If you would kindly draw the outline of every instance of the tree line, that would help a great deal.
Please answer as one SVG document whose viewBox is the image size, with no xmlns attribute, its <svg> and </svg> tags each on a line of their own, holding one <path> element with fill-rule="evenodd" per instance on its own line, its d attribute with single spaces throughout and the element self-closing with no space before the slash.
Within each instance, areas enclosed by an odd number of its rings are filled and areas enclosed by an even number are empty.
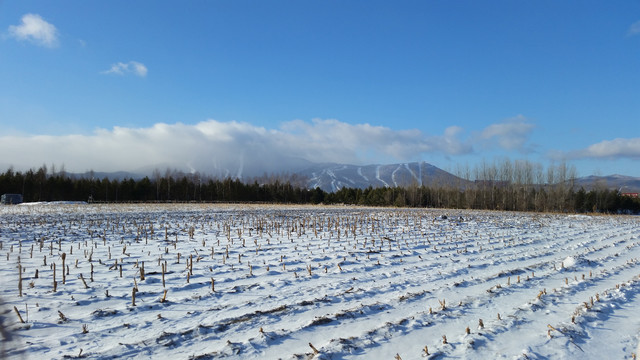
<svg viewBox="0 0 640 360">
<path fill-rule="evenodd" d="M 0 193 L 22 193 L 24 202 L 57 201 L 80 201 L 114 203 L 120 202 L 245 202 L 290 203 L 311 203 L 318 190 L 309 190 L 300 185 L 301 180 L 295 176 L 267 176 L 253 179 L 250 183 L 231 178 L 217 179 L 197 173 L 191 174 L 168 170 L 163 176 L 156 170 L 152 178 L 146 177 L 140 179 L 128 178 L 120 179 L 98 178 L 91 172 L 81 176 L 70 175 L 63 171 L 49 173 L 45 165 L 36 170 L 32 169 L 25 172 L 15 171 L 11 168 L 0 175 Z"/>
<path fill-rule="evenodd" d="M 460 189 L 451 186 L 433 187 L 422 186 L 371 188 L 362 189 L 344 188 L 334 193 L 326 194 L 325 202 L 373 206 L 418 207 L 427 207 L 457 209 L 473 209 L 519 211 L 585 213 L 589 212 L 612 213 L 640 213 L 640 200 L 625 196 L 617 191 L 604 188 L 587 191 L 582 188 L 578 190 L 570 189 L 559 199 L 557 186 L 550 185 L 531 187 L 527 189 L 500 184 Z"/>
<path fill-rule="evenodd" d="M 156 170 L 153 176 L 140 179 L 126 178 L 121 180 L 95 177 L 92 172 L 82 176 L 69 175 L 63 171 L 48 171 L 46 166 L 22 172 L 10 168 L 0 175 L 0 193 L 21 193 L 25 202 L 48 201 L 87 201 L 113 203 L 120 202 L 242 202 L 309 204 L 340 204 L 372 206 L 421 207 L 552 212 L 571 212 L 640 213 L 640 200 L 621 195 L 618 191 L 608 189 L 604 186 L 597 186 L 587 191 L 582 188 L 576 189 L 567 167 L 562 164 L 546 172 L 548 182 L 535 182 L 528 176 L 517 177 L 517 166 L 504 162 L 507 169 L 484 164 L 475 169 L 475 180 L 470 180 L 463 175 L 459 183 L 452 184 L 412 185 L 402 187 L 346 188 L 330 193 L 319 188 L 309 189 L 305 187 L 306 180 L 295 175 L 265 176 L 245 181 L 230 178 L 218 179 L 196 173 L 188 174 L 168 170 L 163 174 Z"/>
</svg>

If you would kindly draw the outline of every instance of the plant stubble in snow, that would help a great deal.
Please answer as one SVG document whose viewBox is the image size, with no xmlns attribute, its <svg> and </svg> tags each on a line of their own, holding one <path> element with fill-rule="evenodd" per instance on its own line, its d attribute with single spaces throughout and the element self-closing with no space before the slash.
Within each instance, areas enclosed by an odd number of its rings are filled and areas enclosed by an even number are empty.
<svg viewBox="0 0 640 360">
<path fill-rule="evenodd" d="M 0 275 L 4 337 L 1 351 L 9 358 L 118 357 L 149 358 L 307 358 L 330 359 L 514 358 L 531 359 L 582 358 L 626 358 L 637 352 L 640 321 L 634 313 L 640 304 L 638 217 L 583 216 L 499 212 L 335 207 L 199 205 L 42 205 L 0 207 Z"/>
</svg>

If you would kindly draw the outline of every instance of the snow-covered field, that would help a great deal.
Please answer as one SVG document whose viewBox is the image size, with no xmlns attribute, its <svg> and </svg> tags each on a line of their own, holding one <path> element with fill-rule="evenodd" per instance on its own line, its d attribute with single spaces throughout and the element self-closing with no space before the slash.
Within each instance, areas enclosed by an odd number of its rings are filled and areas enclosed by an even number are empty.
<svg viewBox="0 0 640 360">
<path fill-rule="evenodd" d="M 623 359 L 637 353 L 640 331 L 640 218 L 621 216 L 589 216 L 445 210 L 229 205 L 41 205 L 0 207 L 0 293 L 3 329 L 1 350 L 6 357 L 22 359 L 87 358 L 125 358 L 202 359 L 217 358 L 418 359 L 422 358 L 519 359 Z"/>
</svg>

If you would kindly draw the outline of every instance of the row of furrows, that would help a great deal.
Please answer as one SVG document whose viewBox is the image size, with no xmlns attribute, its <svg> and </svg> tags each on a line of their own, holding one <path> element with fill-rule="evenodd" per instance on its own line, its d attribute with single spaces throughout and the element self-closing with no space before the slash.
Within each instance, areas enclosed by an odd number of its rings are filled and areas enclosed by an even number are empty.
<svg viewBox="0 0 640 360">
<path fill-rule="evenodd" d="M 393 306 L 382 304 L 378 304 L 374 303 L 370 306 L 376 306 L 380 311 L 389 309 Z M 377 291 L 366 292 L 364 298 L 368 298 L 368 295 L 375 296 L 380 296 L 379 288 Z M 268 323 L 266 324 L 259 319 L 253 324 L 249 324 L 249 328 L 255 328 L 259 324 L 269 325 Z M 238 322 L 233 319 L 223 319 L 219 322 L 223 324 L 226 323 L 234 323 Z M 488 279 L 485 281 L 476 280 L 477 285 L 481 285 L 490 279 Z M 429 294 L 431 291 L 422 291 L 421 294 L 423 297 Z M 241 315 L 240 318 L 248 320 L 251 316 L 247 318 L 246 315 Z M 411 297 L 414 298 L 416 297 L 415 294 L 408 294 L 407 298 Z M 315 320 L 311 320 L 310 323 L 315 324 L 318 322 Z M 277 325 L 278 319 L 274 319 L 273 323 Z M 510 272 L 512 273 L 517 273 L 518 271 L 517 269 Z M 234 333 L 240 331 L 239 329 L 234 329 Z M 333 303 L 333 301 L 325 301 L 325 303 Z M 297 316 L 301 315 L 295 311 L 295 315 Z M 340 301 L 341 305 L 345 305 L 342 300 Z M 356 318 L 359 316 L 351 316 L 351 318 Z M 470 286 L 472 285 L 464 284 L 464 286 Z M 319 319 L 326 319 L 326 316 Z M 538 277 L 536 277 L 536 280 L 541 279 Z M 318 320 L 322 322 L 327 320 Z M 336 314 L 340 314 L 339 310 Z M 358 310 L 353 310 L 357 313 Z M 504 273 L 509 273 L 508 271 Z M 358 298 L 363 298 L 362 296 Z M 287 308 L 292 308 L 291 306 Z"/>
<path fill-rule="evenodd" d="M 463 274 L 468 272 L 468 268 L 460 267 L 460 268 L 449 273 L 438 276 L 440 279 L 455 278 Z M 508 274 L 513 275 L 524 274 L 525 270 L 517 268 L 515 269 L 507 270 L 496 276 L 500 276 Z M 250 285 L 243 286 L 237 285 L 230 289 L 229 292 L 237 293 L 239 291 L 243 292 L 243 289 L 249 289 L 256 286 L 254 283 L 252 286 L 250 282 Z M 363 297 L 371 296 L 374 294 L 381 294 L 381 288 L 372 288 L 363 295 Z M 338 290 L 344 286 L 343 284 L 349 284 L 351 279 L 346 279 L 338 283 Z M 317 293 L 313 288 L 307 288 L 302 290 L 305 292 Z M 415 273 L 424 272 L 424 267 L 416 267 Z M 387 287 L 388 290 L 382 292 L 382 294 L 389 290 L 397 291 L 397 286 L 395 286 L 391 289 L 385 285 L 382 287 Z M 416 285 L 408 282 L 403 288 L 410 288 Z M 373 271 L 369 271 L 368 274 L 370 278 L 377 279 L 381 277 L 371 276 Z M 189 289 L 192 289 L 199 285 L 194 284 L 189 286 Z M 542 265 L 529 266 L 534 269 Z M 198 286 L 201 287 L 208 287 L 204 283 Z M 413 269 L 409 268 L 404 268 L 403 272 Z M 358 281 L 361 286 L 363 281 Z M 456 285 L 461 285 L 461 283 L 454 283 Z M 418 282 L 423 282 L 421 278 Z M 265 289 L 265 291 L 270 291 L 270 289 Z M 479 279 L 474 282 L 480 281 Z M 305 281 L 306 278 L 301 281 Z M 462 283 L 468 282 L 468 280 Z M 486 280 L 491 280 L 487 278 Z"/>
<path fill-rule="evenodd" d="M 385 267 L 383 266 L 378 267 L 370 266 L 362 265 L 364 266 L 352 268 L 345 266 L 346 273 L 360 273 L 365 269 L 372 279 L 379 278 L 376 276 L 370 276 L 375 274 L 377 268 L 380 272 L 385 272 Z M 407 260 L 407 256 L 402 257 L 408 261 L 403 261 L 408 265 L 404 268 L 405 272 L 410 265 L 415 265 L 419 267 L 421 262 L 423 263 L 429 259 L 427 259 L 428 255 L 425 255 L 425 258 L 421 258 L 421 254 L 415 252 L 412 254 L 418 254 L 420 261 L 415 260 L 412 264 L 410 256 Z M 546 256 L 554 252 L 553 249 L 545 249 L 547 250 L 542 250 L 542 254 L 534 254 L 529 253 L 525 255 L 529 259 L 537 257 L 541 255 Z M 445 255 L 440 255 L 444 259 L 440 262 L 434 261 L 429 262 L 430 267 L 438 268 L 439 264 L 446 263 Z M 492 252 L 491 254 L 484 256 L 486 258 L 491 258 L 495 256 Z M 557 244 L 558 247 L 567 245 L 562 243 L 556 242 L 552 242 Z M 471 262 L 470 266 L 473 267 L 474 266 Z M 467 257 L 471 257 L 468 254 Z M 480 263 L 483 265 L 486 263 Z M 415 259 L 415 255 L 413 258 Z"/>
<path fill-rule="evenodd" d="M 490 290 L 491 290 L 491 289 L 490 288 Z"/>
<path fill-rule="evenodd" d="M 377 289 L 371 289 L 368 291 L 363 291 L 362 296 L 357 297 L 360 299 L 365 298 L 370 295 L 384 295 L 384 292 L 381 292 L 379 288 Z M 402 290 L 402 288 L 407 288 L 412 285 L 406 286 L 402 286 L 394 286 L 392 291 L 398 291 L 398 289 Z M 465 273 L 467 271 L 463 269 L 465 268 L 460 267 L 461 273 Z M 423 268 L 419 268 L 415 271 L 418 272 L 423 271 Z M 348 280 L 344 280 L 344 284 L 348 284 Z M 312 294 L 318 292 L 311 289 Z M 376 276 L 373 276 L 374 279 L 380 279 Z M 456 275 L 451 275 L 454 279 Z M 354 293 L 354 294 L 358 293 L 357 289 Z M 408 265 L 405 270 L 409 269 Z M 480 265 L 481 269 L 484 265 Z M 358 270 L 354 270 L 354 272 L 358 272 Z M 360 279 L 358 284 L 362 284 L 360 281 Z M 309 292 L 309 289 L 304 290 Z M 500 252 L 497 249 L 496 252 Z M 543 253 L 547 255 L 547 252 Z M 516 273 L 520 271 L 516 270 Z M 371 269 L 378 268 L 376 267 Z M 383 270 L 380 271 L 384 272 Z M 193 286 L 189 287 L 192 288 Z M 453 253 L 453 251 L 450 252 Z M 409 261 L 406 262 L 409 263 Z M 505 249 L 500 249 L 503 250 Z M 195 276 L 194 279 L 195 281 Z M 387 290 L 390 291 L 392 290 Z M 145 294 L 140 294 L 143 295 Z"/>
<path fill-rule="evenodd" d="M 380 296 L 380 291 L 377 289 L 367 291 L 363 291 L 359 289 L 355 289 L 346 293 L 343 297 L 349 297 L 349 294 L 357 295 L 360 292 L 359 296 L 353 298 L 361 299 L 372 298 L 370 297 Z M 511 274 L 523 273 L 525 270 L 517 269 L 509 271 L 505 271 L 495 275 L 487 277 L 483 280 L 477 279 L 474 281 L 480 285 L 484 282 L 490 281 L 496 278 Z M 231 323 L 238 322 L 236 318 L 245 319 L 239 322 L 243 322 L 253 316 L 246 317 L 246 315 L 239 315 L 238 317 L 229 319 Z M 406 299 L 416 298 L 416 293 L 408 293 L 405 295 L 401 296 L 401 301 L 403 296 Z M 469 286 L 471 282 L 463 281 L 458 283 L 454 283 L 454 286 Z M 245 289 L 241 288 L 243 287 L 238 288 L 234 286 L 233 290 L 234 292 L 252 290 L 251 286 Z M 390 307 L 378 304 L 373 304 L 380 310 L 389 308 Z M 321 299 L 314 301 L 310 303 L 331 303 L 334 301 L 324 301 Z M 397 291 L 399 287 L 400 290 L 408 288 L 405 286 L 394 286 L 392 290 Z M 422 291 L 419 295 L 424 296 L 428 295 L 429 291 Z M 350 299 L 345 299 L 344 302 L 348 303 Z M 225 310 L 219 307 L 214 310 Z M 195 316 L 199 316 L 197 312 L 192 315 Z M 602 261 L 605 259 L 598 259 L 595 261 Z M 170 307 L 171 302 L 165 305 Z M 269 313 L 268 309 L 262 312 Z M 259 311 L 254 314 L 263 314 Z M 197 299 L 192 302 L 198 303 Z M 320 322 L 324 321 L 322 316 Z M 314 320 L 310 321 L 315 324 Z M 188 304 L 190 299 L 187 299 Z M 258 286 L 254 284 L 253 287 Z M 143 297 L 145 294 L 141 294 Z M 257 301 L 261 303 L 261 300 Z M 444 286 L 449 286 L 445 284 Z M 226 320 L 221 321 L 225 322 Z M 275 320 L 276 324 L 277 320 Z"/>
<path fill-rule="evenodd" d="M 359 267 L 350 267 L 346 264 L 344 273 L 349 276 L 367 271 L 368 277 L 374 279 L 378 279 L 381 277 L 375 275 L 376 271 L 385 273 L 388 270 L 383 266 L 369 266 L 363 265 Z M 431 268 L 440 268 L 439 264 L 446 263 L 444 259 L 440 262 L 427 261 L 427 255 L 419 261 L 417 260 L 412 263 L 410 257 L 405 263 L 407 264 L 403 270 L 404 271 L 408 271 L 412 265 L 417 267 L 417 272 L 423 272 L 422 263 L 427 262 Z M 534 254 L 530 253 L 522 255 L 529 259 L 533 259 L 542 256 L 547 256 L 553 252 L 553 250 L 547 249 L 540 254 Z M 226 282 L 235 283 L 252 282 L 251 278 L 248 278 L 244 277 L 233 279 L 233 278 L 223 281 L 223 285 Z M 492 259 L 495 255 L 492 253 L 483 257 L 486 259 L 490 259 L 494 262 L 492 265 L 500 264 L 501 262 L 505 263 L 508 262 L 499 258 L 496 262 Z M 467 264 L 467 267 L 482 267 L 488 265 L 483 262 L 477 265 L 472 262 Z M 566 244 L 555 242 L 559 246 L 566 246 Z M 286 274 L 282 274 L 281 277 L 287 276 Z M 258 276 L 257 280 L 261 280 L 260 276 Z M 503 254 L 502 258 L 507 258 Z M 204 262 L 205 268 L 207 263 Z M 444 254 L 440 256 L 444 258 Z M 361 265 L 357 263 L 353 265 Z M 302 278 L 303 282 L 306 278 Z M 404 258 L 408 258 L 405 255 Z M 521 260 L 521 258 L 515 260 Z M 471 255 L 466 256 L 470 257 Z"/>
<path fill-rule="evenodd" d="M 376 269 L 380 268 L 382 272 L 387 271 L 381 267 L 375 267 L 371 266 L 364 269 L 366 270 L 370 278 L 374 279 L 378 279 L 381 277 L 375 275 Z M 344 273 L 351 275 L 352 272 L 354 274 L 361 273 L 363 270 L 362 268 L 355 268 L 350 271 L 348 270 Z M 416 273 L 419 273 L 423 271 L 423 267 L 419 263 L 416 267 Z M 527 258 L 531 259 L 537 257 L 537 255 L 533 255 L 531 253 L 527 254 Z M 459 270 L 463 272 L 467 272 L 468 271 L 461 266 L 457 271 Z M 409 266 L 406 266 L 402 271 L 411 271 Z M 457 276 L 456 271 L 449 273 L 453 276 Z M 468 267 L 473 268 L 475 266 L 468 263 Z M 434 267 L 434 263 L 432 262 L 428 264 L 432 267 Z M 546 251 L 543 255 L 548 255 L 550 251 Z M 198 275 L 195 275 L 193 280 L 197 280 Z M 192 285 L 188 287 L 191 289 L 196 285 Z M 481 264 L 480 267 L 487 265 L 485 264 Z M 230 280 L 231 283 L 234 283 L 234 280 Z M 408 260 L 406 264 L 411 264 Z M 243 279 L 239 279 L 241 283 Z M 436 262 L 435 267 L 438 267 Z M 201 287 L 205 287 L 204 285 Z"/>
<path fill-rule="evenodd" d="M 201 249 L 202 251 L 204 251 L 204 249 Z M 131 262 L 132 260 L 128 261 Z M 150 260 L 149 262 L 151 262 Z M 425 255 L 426 256 L 426 255 Z M 442 255 L 441 255 L 442 256 Z M 150 259 L 151 260 L 151 259 Z"/>
<path fill-rule="evenodd" d="M 530 318 L 534 316 L 534 312 L 548 310 L 560 303 L 569 302 L 568 308 L 581 304 L 580 300 L 572 301 L 577 298 L 582 299 L 586 294 L 607 293 L 611 282 L 623 282 L 633 276 L 637 276 L 639 264 L 637 258 L 613 266 L 596 274 L 589 279 L 574 281 L 546 293 L 541 292 L 524 305 L 510 308 L 493 303 L 511 304 L 507 297 L 519 290 L 514 287 L 491 288 L 484 298 L 463 299 L 456 305 L 444 310 L 413 312 L 392 322 L 387 322 L 381 326 L 367 331 L 363 335 L 347 338 L 334 338 L 319 348 L 321 353 L 328 355 L 340 353 L 366 352 L 366 348 L 381 346 L 381 342 L 392 342 L 393 336 L 400 336 L 404 333 L 415 331 L 414 338 L 431 339 L 430 343 L 426 340 L 422 343 L 428 346 L 433 357 L 449 354 L 455 351 L 455 347 L 476 351 L 488 342 L 480 340 L 490 335 L 492 342 L 498 341 L 499 336 L 517 328 L 521 329 L 531 323 Z M 449 337 L 448 344 L 435 343 L 445 332 L 446 324 L 454 319 L 467 324 L 474 329 L 471 336 L 465 336 L 463 328 L 458 329 L 459 337 Z M 505 309 L 497 320 L 485 320 L 483 330 L 474 326 L 482 316 L 480 309 L 489 307 Z M 537 279 L 523 289 L 542 289 L 545 284 L 537 277 Z M 547 327 L 532 329 L 543 335 L 547 334 Z M 422 346 L 417 345 L 414 354 L 420 354 Z M 571 313 L 563 312 L 565 318 L 571 318 Z M 604 288 L 598 286 L 604 284 Z"/>
<path fill-rule="evenodd" d="M 601 334 L 613 331 L 617 333 L 615 344 L 607 344 L 608 350 L 606 356 L 613 358 L 636 357 L 639 350 L 637 325 L 635 320 L 640 299 L 640 275 L 636 274 L 632 279 L 618 283 L 607 289 L 583 299 L 583 303 L 578 306 L 572 314 L 568 314 L 553 325 L 549 324 L 549 336 L 553 339 L 561 339 L 567 341 L 576 346 L 582 351 L 590 355 L 597 351 L 602 352 L 598 347 L 602 347 L 609 337 L 604 334 L 603 339 L 598 339 Z M 627 329 L 637 333 L 625 333 Z M 599 340 L 594 343 L 590 341 L 595 339 Z"/>
</svg>

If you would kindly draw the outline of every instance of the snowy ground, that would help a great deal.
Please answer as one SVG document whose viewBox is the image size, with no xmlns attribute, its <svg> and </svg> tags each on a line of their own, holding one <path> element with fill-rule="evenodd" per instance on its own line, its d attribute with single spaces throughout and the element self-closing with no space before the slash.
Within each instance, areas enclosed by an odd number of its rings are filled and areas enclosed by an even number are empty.
<svg viewBox="0 0 640 360">
<path fill-rule="evenodd" d="M 41 205 L 0 207 L 0 304 L 4 334 L 0 351 L 8 358 L 28 359 L 61 358 L 216 358 L 419 359 L 423 358 L 518 359 L 630 358 L 637 350 L 640 332 L 640 218 L 636 217 L 362 208 L 205 205 Z"/>
</svg>

